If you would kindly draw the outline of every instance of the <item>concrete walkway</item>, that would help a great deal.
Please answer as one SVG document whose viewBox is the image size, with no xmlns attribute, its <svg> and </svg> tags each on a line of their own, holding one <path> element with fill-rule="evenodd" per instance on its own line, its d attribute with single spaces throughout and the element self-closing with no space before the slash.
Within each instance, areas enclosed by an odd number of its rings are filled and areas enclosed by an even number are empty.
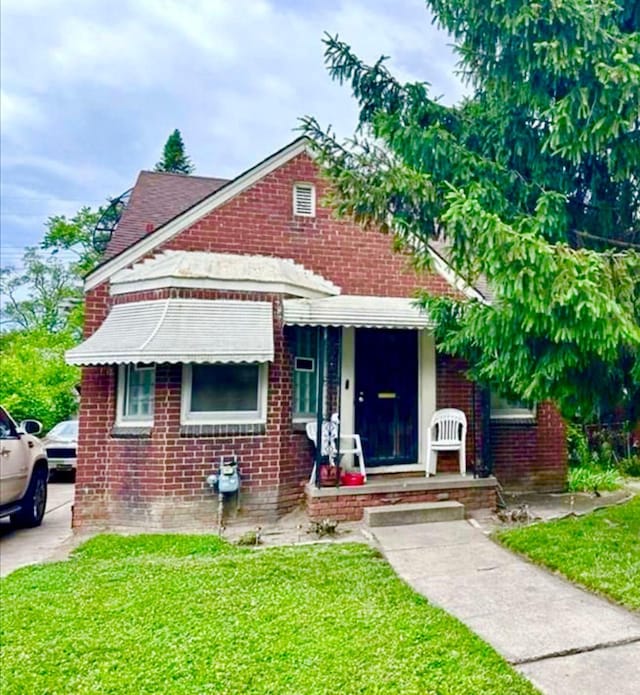
<svg viewBox="0 0 640 695">
<path fill-rule="evenodd" d="M 609 692 L 619 695 L 636 695 L 640 690 L 640 617 L 576 587 L 570 583 L 523 560 L 489 540 L 478 527 L 466 521 L 457 521 L 371 529 L 374 537 L 396 572 L 416 590 L 458 618 L 489 643 L 546 695 L 598 695 Z"/>
</svg>

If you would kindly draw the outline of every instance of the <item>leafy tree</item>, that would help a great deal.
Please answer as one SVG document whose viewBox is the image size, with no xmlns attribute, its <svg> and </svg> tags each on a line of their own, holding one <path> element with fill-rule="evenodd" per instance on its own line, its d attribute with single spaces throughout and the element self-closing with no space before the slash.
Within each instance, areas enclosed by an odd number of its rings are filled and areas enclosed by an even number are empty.
<svg viewBox="0 0 640 695">
<path fill-rule="evenodd" d="M 71 219 L 63 215 L 50 217 L 45 224 L 46 232 L 39 248 L 26 248 L 20 269 L 4 266 L 0 271 L 0 288 L 3 300 L 1 315 L 4 327 L 16 328 L 28 331 L 43 329 L 51 332 L 74 331 L 79 337 L 83 320 L 83 300 L 82 279 L 99 261 L 102 254 L 94 245 L 94 230 L 97 222 L 105 213 L 105 209 L 94 210 L 84 206 Z"/>
<path fill-rule="evenodd" d="M 426 0 L 440 26 L 454 36 L 462 74 L 472 88 L 472 96 L 449 108 L 430 96 L 428 83 L 400 84 L 387 69 L 384 57 L 369 67 L 336 37 L 326 37 L 326 62 L 333 79 L 349 83 L 360 108 L 359 126 L 353 138 L 342 144 L 312 118 L 303 119 L 303 129 L 314 141 L 319 160 L 333 185 L 329 198 L 338 213 L 393 234 L 398 245 L 412 252 L 418 267 L 431 267 L 428 246 L 437 236 L 445 239 L 449 264 L 468 283 L 484 276 L 495 294 L 491 303 L 423 295 L 422 303 L 438 322 L 436 332 L 441 348 L 469 360 L 471 378 L 498 389 L 507 398 L 556 401 L 565 415 L 591 415 L 606 401 L 626 408 L 629 417 L 637 419 L 640 412 L 640 4 L 602 0 L 553 0 L 502 2 L 495 0 Z"/>
<path fill-rule="evenodd" d="M 52 333 L 42 329 L 25 331 L 14 331 L 0 334 L 0 351 L 2 355 L 2 368 L 0 372 L 0 402 L 7 407 L 15 419 L 36 418 L 43 423 L 44 429 L 48 430 L 58 422 L 70 418 L 77 410 L 77 393 L 75 389 L 80 379 L 80 371 L 78 367 L 67 365 L 64 360 L 64 351 L 75 344 L 76 339 L 69 331 Z"/>
<path fill-rule="evenodd" d="M 68 252 L 74 260 L 70 262 L 70 271 L 82 278 L 98 264 L 102 255 L 101 251 L 97 249 L 94 240 L 94 232 L 96 225 L 105 212 L 105 208 L 101 207 L 96 211 L 87 206 L 83 206 L 71 219 L 63 215 L 49 217 L 45 225 L 46 229 L 45 235 L 40 248 L 51 250 L 54 255 L 63 252 Z"/>
<path fill-rule="evenodd" d="M 188 175 L 194 172 L 195 168 L 190 159 L 186 154 L 181 134 L 176 128 L 168 138 L 164 146 L 162 159 L 156 164 L 154 170 L 158 172 L 165 172 L 183 174 Z"/>
<path fill-rule="evenodd" d="M 58 422 L 68 418 L 77 411 L 77 394 L 75 389 L 80 377 L 79 368 L 65 364 L 64 352 L 77 343 L 81 336 L 84 312 L 82 278 L 99 260 L 100 255 L 93 245 L 93 232 L 96 222 L 103 212 L 84 207 L 74 217 L 54 216 L 47 221 L 45 235 L 40 248 L 26 248 L 20 269 L 5 266 L 0 271 L 0 291 L 2 296 L 0 346 L 2 365 L 0 372 L 0 399 L 18 420 L 33 416 L 43 422 L 45 429 L 49 429 Z"/>
<path fill-rule="evenodd" d="M 28 332 L 42 330 L 53 333 L 76 329 L 78 333 L 82 323 L 82 288 L 80 279 L 63 260 L 51 254 L 46 256 L 36 248 L 27 248 L 24 254 L 22 267 L 19 271 L 11 267 L 5 267 L 0 270 L 0 291 L 3 299 L 2 320 L 4 325 Z"/>
</svg>

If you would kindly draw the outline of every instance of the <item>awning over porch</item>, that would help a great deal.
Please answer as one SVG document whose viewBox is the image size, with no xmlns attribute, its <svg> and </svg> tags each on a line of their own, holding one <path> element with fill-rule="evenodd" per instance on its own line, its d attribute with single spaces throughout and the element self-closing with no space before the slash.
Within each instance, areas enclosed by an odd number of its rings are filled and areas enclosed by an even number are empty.
<svg viewBox="0 0 640 695">
<path fill-rule="evenodd" d="M 421 329 L 433 326 L 433 322 L 415 304 L 415 300 L 410 298 L 349 295 L 336 296 L 314 299 L 291 299 L 283 301 L 285 325 L 318 326 Z"/>
<path fill-rule="evenodd" d="M 201 300 L 176 298 L 115 305 L 100 328 L 84 342 L 66 353 L 66 361 L 71 364 L 88 365 L 135 363 L 213 363 L 264 362 L 274 360 L 272 303 L 234 300 Z"/>
</svg>

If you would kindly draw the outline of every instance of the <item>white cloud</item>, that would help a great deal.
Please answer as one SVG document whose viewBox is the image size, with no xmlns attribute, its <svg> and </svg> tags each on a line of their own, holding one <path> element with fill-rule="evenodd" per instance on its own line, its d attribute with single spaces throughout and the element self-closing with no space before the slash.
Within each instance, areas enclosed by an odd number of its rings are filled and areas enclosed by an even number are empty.
<svg viewBox="0 0 640 695">
<path fill-rule="evenodd" d="M 36 155 L 17 155 L 10 155 L 3 158 L 3 165 L 9 169 L 21 167 L 51 175 L 66 182 L 78 185 L 84 185 L 96 183 L 102 183 L 114 177 L 115 171 L 92 162 L 77 162 L 71 163 Z"/>
<path fill-rule="evenodd" d="M 349 135 L 355 124 L 357 109 L 347 86 L 340 86 L 330 80 L 323 62 L 323 32 L 339 33 L 365 61 L 375 61 L 382 52 L 391 56 L 389 69 L 402 80 L 430 80 L 434 94 L 447 93 L 449 103 L 461 96 L 461 87 L 450 71 L 453 61 L 444 37 L 433 26 L 421 0 L 192 0 L 2 0 L 2 92 L 3 181 L 44 192 L 57 204 L 77 199 L 100 200 L 133 184 L 138 169 L 153 166 L 170 131 L 180 127 L 188 151 L 201 174 L 234 176 L 292 139 L 300 116 L 309 114 L 334 125 L 340 134 Z M 12 232 L 5 216 L 2 234 Z"/>
<path fill-rule="evenodd" d="M 3 134 L 9 137 L 16 137 L 23 133 L 25 129 L 42 125 L 45 121 L 43 113 L 37 101 L 28 96 L 10 92 L 3 89 L 0 92 L 0 122 Z"/>
</svg>

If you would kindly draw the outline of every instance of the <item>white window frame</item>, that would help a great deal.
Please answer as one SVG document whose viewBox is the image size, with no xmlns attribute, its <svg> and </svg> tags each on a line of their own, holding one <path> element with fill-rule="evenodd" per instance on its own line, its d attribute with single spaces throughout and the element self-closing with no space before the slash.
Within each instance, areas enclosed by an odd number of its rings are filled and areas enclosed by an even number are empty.
<svg viewBox="0 0 640 695">
<path fill-rule="evenodd" d="M 309 182 L 300 181 L 293 184 L 292 196 L 293 216 L 300 217 L 312 218 L 316 216 L 316 190 L 315 185 Z M 299 212 L 297 207 L 298 189 L 301 188 L 306 188 L 310 189 L 311 195 L 311 212 L 307 214 Z"/>
<path fill-rule="evenodd" d="M 535 404 L 532 408 L 513 406 L 507 404 L 496 409 L 491 404 L 490 416 L 491 420 L 535 420 L 537 410 Z M 493 395 L 506 402 L 507 400 L 494 393 Z"/>
<path fill-rule="evenodd" d="M 259 364 L 258 378 L 257 411 L 217 411 L 195 412 L 190 411 L 192 391 L 192 364 L 184 364 L 182 372 L 181 405 L 181 425 L 206 424 L 265 424 L 267 411 L 268 381 L 268 363 Z"/>
<path fill-rule="evenodd" d="M 118 378 L 116 416 L 116 424 L 123 426 L 132 426 L 137 427 L 142 426 L 146 427 L 154 425 L 155 398 L 156 370 L 155 365 L 148 365 L 120 364 L 118 367 Z M 153 382 L 152 413 L 149 418 L 142 418 L 135 416 L 127 416 L 124 412 L 124 408 L 126 400 L 125 395 L 125 389 L 129 382 L 126 371 L 130 368 L 139 371 L 153 371 Z"/>
</svg>

